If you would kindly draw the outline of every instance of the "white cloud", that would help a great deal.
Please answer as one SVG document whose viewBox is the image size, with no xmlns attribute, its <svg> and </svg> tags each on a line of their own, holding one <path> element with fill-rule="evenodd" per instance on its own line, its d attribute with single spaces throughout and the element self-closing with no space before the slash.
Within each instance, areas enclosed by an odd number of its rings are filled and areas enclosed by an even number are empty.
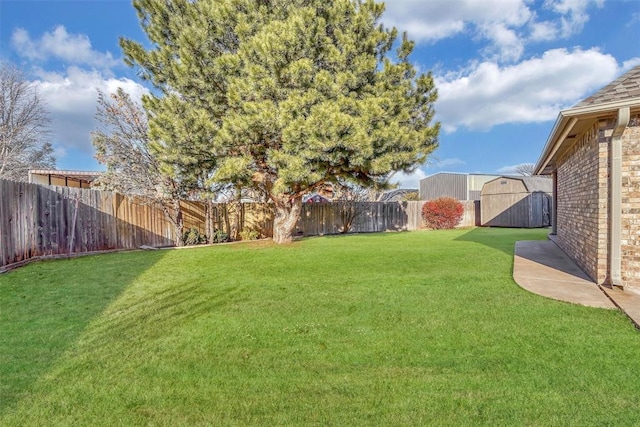
<svg viewBox="0 0 640 427">
<path fill-rule="evenodd" d="M 601 8 L 604 4 L 604 0 L 546 0 L 543 5 L 543 8 L 556 15 L 555 18 L 545 21 L 536 22 L 535 19 L 530 22 L 530 29 L 529 40 L 534 42 L 554 40 L 560 38 L 567 38 L 582 31 L 585 25 L 590 19 L 588 11 L 591 6 Z"/>
<path fill-rule="evenodd" d="M 498 174 L 509 175 L 521 175 L 520 171 L 518 170 L 522 167 L 525 167 L 530 165 L 533 163 L 523 163 L 521 164 L 513 165 L 509 166 L 505 166 L 500 168 L 496 171 Z"/>
<path fill-rule="evenodd" d="M 515 31 L 500 23 L 487 25 L 482 29 L 487 38 L 493 41 L 492 45 L 485 50 L 490 54 L 494 52 L 493 57 L 501 61 L 509 62 L 510 61 L 516 61 L 520 59 L 524 51 L 524 41 L 517 35 Z"/>
<path fill-rule="evenodd" d="M 419 181 L 427 176 L 423 170 L 418 168 L 412 173 L 408 174 L 401 172 L 396 173 L 391 179 L 390 182 L 394 184 L 398 184 L 398 188 L 409 189 L 419 189 Z"/>
<path fill-rule="evenodd" d="M 69 33 L 64 26 L 60 25 L 49 32 L 45 32 L 39 36 L 32 36 L 27 30 L 19 28 L 12 32 L 11 45 L 18 55 L 31 63 L 34 78 L 33 83 L 44 102 L 51 118 L 52 141 L 56 157 L 60 159 L 77 150 L 88 155 L 94 152 L 90 137 L 91 132 L 98 126 L 94 118 L 97 110 L 98 90 L 107 94 L 115 92 L 120 86 L 135 99 L 139 99 L 147 90 L 139 84 L 127 78 L 115 78 L 111 69 L 121 63 L 109 52 L 101 52 L 94 49 L 88 35 Z M 50 69 L 55 60 L 56 72 Z"/>
<path fill-rule="evenodd" d="M 593 7 L 602 7 L 605 0 L 546 0 L 542 6 L 547 12 L 547 20 L 541 21 L 533 8 L 539 7 L 529 0 L 394 0 L 386 3 L 385 23 L 408 32 L 411 38 L 417 41 L 433 42 L 465 33 L 486 44 L 481 50 L 485 57 L 494 61 L 515 62 L 521 58 L 527 43 L 554 40 L 560 38 L 566 38 L 581 31 L 589 18 L 589 9 Z"/>
<path fill-rule="evenodd" d="M 410 31 L 412 37 L 418 40 L 432 41 L 452 36 L 465 30 L 465 24 L 475 24 L 484 25 L 492 23 L 504 23 L 511 26 L 524 24 L 529 18 L 531 13 L 524 0 L 486 0 L 482 1 L 472 0 L 396 0 L 386 3 L 385 22 L 401 29 Z"/>
<path fill-rule="evenodd" d="M 58 25 L 53 31 L 44 33 L 40 38 L 34 40 L 26 30 L 19 28 L 14 31 L 12 35 L 12 46 L 18 54 L 31 60 L 44 61 L 51 58 L 65 61 L 71 64 L 82 65 L 86 65 L 104 69 L 113 67 L 119 63 L 110 52 L 99 52 L 93 49 L 89 38 L 83 34 L 69 34 L 64 26 Z"/>
<path fill-rule="evenodd" d="M 466 162 L 458 158 L 450 158 L 441 160 L 436 158 L 432 158 L 432 161 L 427 162 L 427 166 L 431 169 L 443 169 L 448 167 L 455 166 L 465 165 Z"/>
<path fill-rule="evenodd" d="M 531 28 L 530 40 L 538 42 L 541 41 L 548 41 L 555 40 L 558 36 L 558 31 L 555 25 L 551 22 L 540 22 L 532 23 Z"/>
<path fill-rule="evenodd" d="M 61 146 L 54 146 L 54 149 L 53 154 L 56 159 L 60 159 L 66 157 L 67 155 L 67 149 Z"/>
<path fill-rule="evenodd" d="M 90 140 L 90 133 L 97 127 L 94 118 L 96 112 L 98 90 L 108 94 L 114 93 L 120 86 L 135 99 L 139 99 L 147 91 L 144 87 L 133 81 L 125 78 L 118 79 L 107 77 L 97 71 L 88 71 L 75 67 L 70 67 L 63 73 L 48 72 L 40 70 L 35 71 L 38 78 L 34 83 L 51 116 L 54 147 L 59 157 L 63 157 L 68 148 L 76 148 L 88 153 L 94 152 Z"/>
<path fill-rule="evenodd" d="M 516 29 L 527 23 L 533 15 L 527 4 L 527 0 L 486 0 L 482 1 L 472 0 L 395 0 L 387 3 L 387 10 L 385 16 L 385 22 L 409 33 L 410 37 L 418 41 L 432 42 L 457 35 L 463 32 L 472 32 L 476 37 L 489 41 L 489 45 L 485 51 L 490 55 L 507 61 L 518 60 L 524 48 Z"/>
<path fill-rule="evenodd" d="M 622 69 L 623 71 L 627 71 L 634 67 L 638 65 L 640 65 L 640 55 L 639 57 L 635 57 L 623 62 Z"/>
<path fill-rule="evenodd" d="M 585 23 L 589 20 L 589 16 L 587 10 L 592 4 L 598 7 L 602 7 L 605 0 L 547 0 L 543 6 L 561 15 L 559 21 L 559 25 L 562 37 L 567 37 L 580 32 L 583 28 Z"/>
<path fill-rule="evenodd" d="M 496 125 L 507 123 L 531 123 L 553 120 L 561 109 L 569 107 L 611 81 L 625 69 L 619 67 L 615 58 L 596 49 L 584 50 L 577 48 L 572 51 L 564 49 L 549 50 L 540 57 L 527 60 L 513 66 L 501 66 L 494 62 L 483 62 L 474 66 L 474 68 L 455 76 L 451 74 L 435 78 L 440 100 L 436 103 L 437 119 L 442 122 L 444 130 L 450 132 L 459 127 L 464 127 L 476 130 L 484 130 Z"/>
</svg>

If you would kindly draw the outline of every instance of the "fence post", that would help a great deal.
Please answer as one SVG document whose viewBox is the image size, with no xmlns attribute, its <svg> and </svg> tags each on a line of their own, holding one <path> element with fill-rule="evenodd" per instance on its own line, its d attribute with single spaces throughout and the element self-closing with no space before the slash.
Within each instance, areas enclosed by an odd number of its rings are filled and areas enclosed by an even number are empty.
<svg viewBox="0 0 640 427">
<path fill-rule="evenodd" d="M 78 208 L 79 204 L 80 194 L 76 192 L 75 201 L 75 208 L 72 221 L 71 234 L 68 253 L 73 253 L 73 248 L 75 237 L 75 233 L 77 218 Z"/>
</svg>

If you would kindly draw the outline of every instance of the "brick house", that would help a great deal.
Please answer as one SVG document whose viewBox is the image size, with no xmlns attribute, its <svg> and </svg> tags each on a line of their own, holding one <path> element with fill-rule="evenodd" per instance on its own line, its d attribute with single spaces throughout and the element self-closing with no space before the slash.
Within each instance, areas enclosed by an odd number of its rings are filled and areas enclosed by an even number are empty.
<svg viewBox="0 0 640 427">
<path fill-rule="evenodd" d="M 551 238 L 597 283 L 622 287 L 640 291 L 640 66 L 638 65 L 602 89 L 571 108 L 560 112 L 536 167 L 536 174 L 552 175 L 554 202 Z"/>
</svg>

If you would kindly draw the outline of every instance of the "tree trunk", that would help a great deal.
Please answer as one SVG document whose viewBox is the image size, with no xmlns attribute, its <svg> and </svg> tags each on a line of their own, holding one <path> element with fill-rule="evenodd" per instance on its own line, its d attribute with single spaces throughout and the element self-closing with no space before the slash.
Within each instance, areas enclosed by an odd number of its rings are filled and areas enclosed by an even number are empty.
<svg viewBox="0 0 640 427">
<path fill-rule="evenodd" d="M 275 206 L 276 210 L 275 214 L 273 230 L 273 241 L 279 244 L 290 243 L 293 239 L 293 231 L 298 221 L 300 215 L 302 200 L 299 195 L 292 200 L 287 197 L 277 198 L 275 201 Z"/>
<path fill-rule="evenodd" d="M 161 206 L 166 216 L 170 221 L 174 227 L 174 240 L 176 246 L 183 246 L 184 221 L 182 212 L 179 200 L 174 200 L 170 203 L 160 203 Z"/>
<path fill-rule="evenodd" d="M 207 197 L 205 207 L 205 234 L 207 238 L 207 243 L 213 243 L 214 231 L 214 223 L 213 214 L 214 216 L 213 200 L 209 197 Z"/>
<path fill-rule="evenodd" d="M 240 199 L 236 198 L 229 202 L 228 203 L 228 213 L 229 217 L 228 232 L 230 240 L 234 241 L 238 239 L 238 235 L 240 227 L 240 221 L 241 217 L 242 205 Z"/>
<path fill-rule="evenodd" d="M 340 216 L 342 224 L 340 231 L 343 235 L 351 231 L 354 222 L 357 216 L 357 208 L 355 202 L 350 202 L 338 202 L 337 206 Z"/>
</svg>

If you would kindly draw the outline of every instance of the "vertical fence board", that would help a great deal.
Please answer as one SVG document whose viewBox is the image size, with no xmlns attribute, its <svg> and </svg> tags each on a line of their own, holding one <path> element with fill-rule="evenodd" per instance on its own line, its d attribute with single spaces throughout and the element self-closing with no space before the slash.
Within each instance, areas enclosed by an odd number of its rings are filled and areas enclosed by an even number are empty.
<svg viewBox="0 0 640 427">
<path fill-rule="evenodd" d="M 0 180 L 0 267 L 36 256 L 62 254 L 73 252 L 85 252 L 112 249 L 132 249 L 143 245 L 164 246 L 174 245 L 173 226 L 160 207 L 144 199 L 88 189 L 48 186 Z M 258 232 L 261 237 L 271 237 L 273 233 L 274 210 L 272 204 L 260 203 L 225 204 L 184 201 L 180 203 L 183 211 L 185 229 L 194 228 L 204 234 L 219 230 L 230 234 L 232 228 Z M 371 232 L 407 230 L 416 230 L 422 226 L 421 210 L 422 202 L 360 202 L 351 206 L 357 211 L 349 232 Z M 294 233 L 298 235 L 323 235 L 340 233 L 343 227 L 341 209 L 350 206 L 339 203 L 314 203 L 303 205 Z"/>
</svg>

